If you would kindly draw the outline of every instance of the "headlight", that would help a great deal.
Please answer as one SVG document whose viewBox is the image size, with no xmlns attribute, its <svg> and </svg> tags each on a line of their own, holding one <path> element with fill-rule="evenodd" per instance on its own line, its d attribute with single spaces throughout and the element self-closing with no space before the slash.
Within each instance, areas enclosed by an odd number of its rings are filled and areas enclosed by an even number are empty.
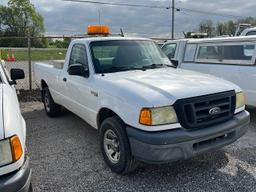
<svg viewBox="0 0 256 192">
<path fill-rule="evenodd" d="M 9 140 L 10 139 L 6 140 L 0 141 L 0 166 L 1 166 L 12 163 L 12 155 L 11 148 Z"/>
<path fill-rule="evenodd" d="M 171 106 L 166 106 L 168 107 L 150 108 L 146 108 L 142 109 L 140 114 L 139 121 L 140 124 L 151 126 L 168 124 L 175 123 L 177 122 L 177 118 L 176 113 L 173 107 Z"/>
<path fill-rule="evenodd" d="M 245 96 L 243 92 L 238 92 L 240 93 L 236 93 L 236 109 L 238 109 L 244 106 L 245 106 Z"/>
<path fill-rule="evenodd" d="M 23 153 L 22 146 L 18 137 L 19 136 L 14 136 L 10 138 L 5 140 L 0 141 L 0 166 L 6 165 L 12 163 L 13 163 L 19 160 Z"/>
</svg>

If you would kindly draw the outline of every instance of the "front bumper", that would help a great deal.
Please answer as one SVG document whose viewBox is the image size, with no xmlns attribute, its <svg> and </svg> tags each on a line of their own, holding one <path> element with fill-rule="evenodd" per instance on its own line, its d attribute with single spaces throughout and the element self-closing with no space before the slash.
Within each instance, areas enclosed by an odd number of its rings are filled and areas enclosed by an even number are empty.
<svg viewBox="0 0 256 192">
<path fill-rule="evenodd" d="M 31 170 L 28 157 L 27 157 L 22 167 L 18 170 L 8 174 L 1 176 L 0 177 L 0 191 L 3 192 L 27 192 L 29 189 L 30 184 L 31 180 Z"/>
<path fill-rule="evenodd" d="M 250 120 L 250 116 L 247 111 L 243 111 L 236 115 L 230 120 L 226 122 L 213 126 L 202 129 L 192 131 L 187 130 L 183 128 L 172 130 L 157 132 L 147 132 L 136 129 L 131 127 L 127 127 L 127 132 L 130 143 L 132 153 L 135 158 L 142 161 L 153 163 L 162 163 L 185 159 L 187 159 L 194 156 L 207 151 L 220 148 L 234 142 L 246 133 Z"/>
</svg>

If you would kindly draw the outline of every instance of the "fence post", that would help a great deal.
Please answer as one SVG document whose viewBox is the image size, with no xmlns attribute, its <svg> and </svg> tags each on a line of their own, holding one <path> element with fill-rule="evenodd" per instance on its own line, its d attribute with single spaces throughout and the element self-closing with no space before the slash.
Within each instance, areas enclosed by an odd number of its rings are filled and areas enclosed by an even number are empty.
<svg viewBox="0 0 256 192">
<path fill-rule="evenodd" d="M 28 35 L 28 60 L 29 74 L 29 90 L 32 90 L 32 69 L 31 64 L 32 66 L 31 61 L 31 38 L 29 34 Z"/>
</svg>

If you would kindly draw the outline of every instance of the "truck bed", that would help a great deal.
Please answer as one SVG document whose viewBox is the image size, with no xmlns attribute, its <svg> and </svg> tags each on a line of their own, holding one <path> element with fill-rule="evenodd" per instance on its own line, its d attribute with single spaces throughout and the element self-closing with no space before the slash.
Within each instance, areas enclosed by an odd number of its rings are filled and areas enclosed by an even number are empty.
<svg viewBox="0 0 256 192">
<path fill-rule="evenodd" d="M 54 66 L 54 68 L 60 69 L 64 69 L 63 68 L 65 61 L 66 60 L 52 60 L 47 63 L 43 63 L 46 64 Z"/>
<path fill-rule="evenodd" d="M 54 60 L 46 63 L 42 62 L 36 62 L 34 66 L 34 70 L 36 79 L 36 83 L 37 85 L 41 85 L 41 81 L 43 80 L 54 86 L 55 85 L 57 85 L 59 76 L 63 68 L 64 64 L 64 60 Z"/>
</svg>

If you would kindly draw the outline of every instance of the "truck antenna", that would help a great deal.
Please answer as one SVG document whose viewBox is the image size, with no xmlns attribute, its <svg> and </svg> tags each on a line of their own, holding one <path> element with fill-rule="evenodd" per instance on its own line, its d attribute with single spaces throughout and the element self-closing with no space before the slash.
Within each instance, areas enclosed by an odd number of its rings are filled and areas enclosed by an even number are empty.
<svg viewBox="0 0 256 192">
<path fill-rule="evenodd" d="M 101 13 L 100 9 L 98 9 L 99 20 L 99 24 L 101 27 Z"/>
<path fill-rule="evenodd" d="M 124 37 L 125 36 L 122 28 L 120 28 L 120 33 L 121 37 Z"/>
</svg>

